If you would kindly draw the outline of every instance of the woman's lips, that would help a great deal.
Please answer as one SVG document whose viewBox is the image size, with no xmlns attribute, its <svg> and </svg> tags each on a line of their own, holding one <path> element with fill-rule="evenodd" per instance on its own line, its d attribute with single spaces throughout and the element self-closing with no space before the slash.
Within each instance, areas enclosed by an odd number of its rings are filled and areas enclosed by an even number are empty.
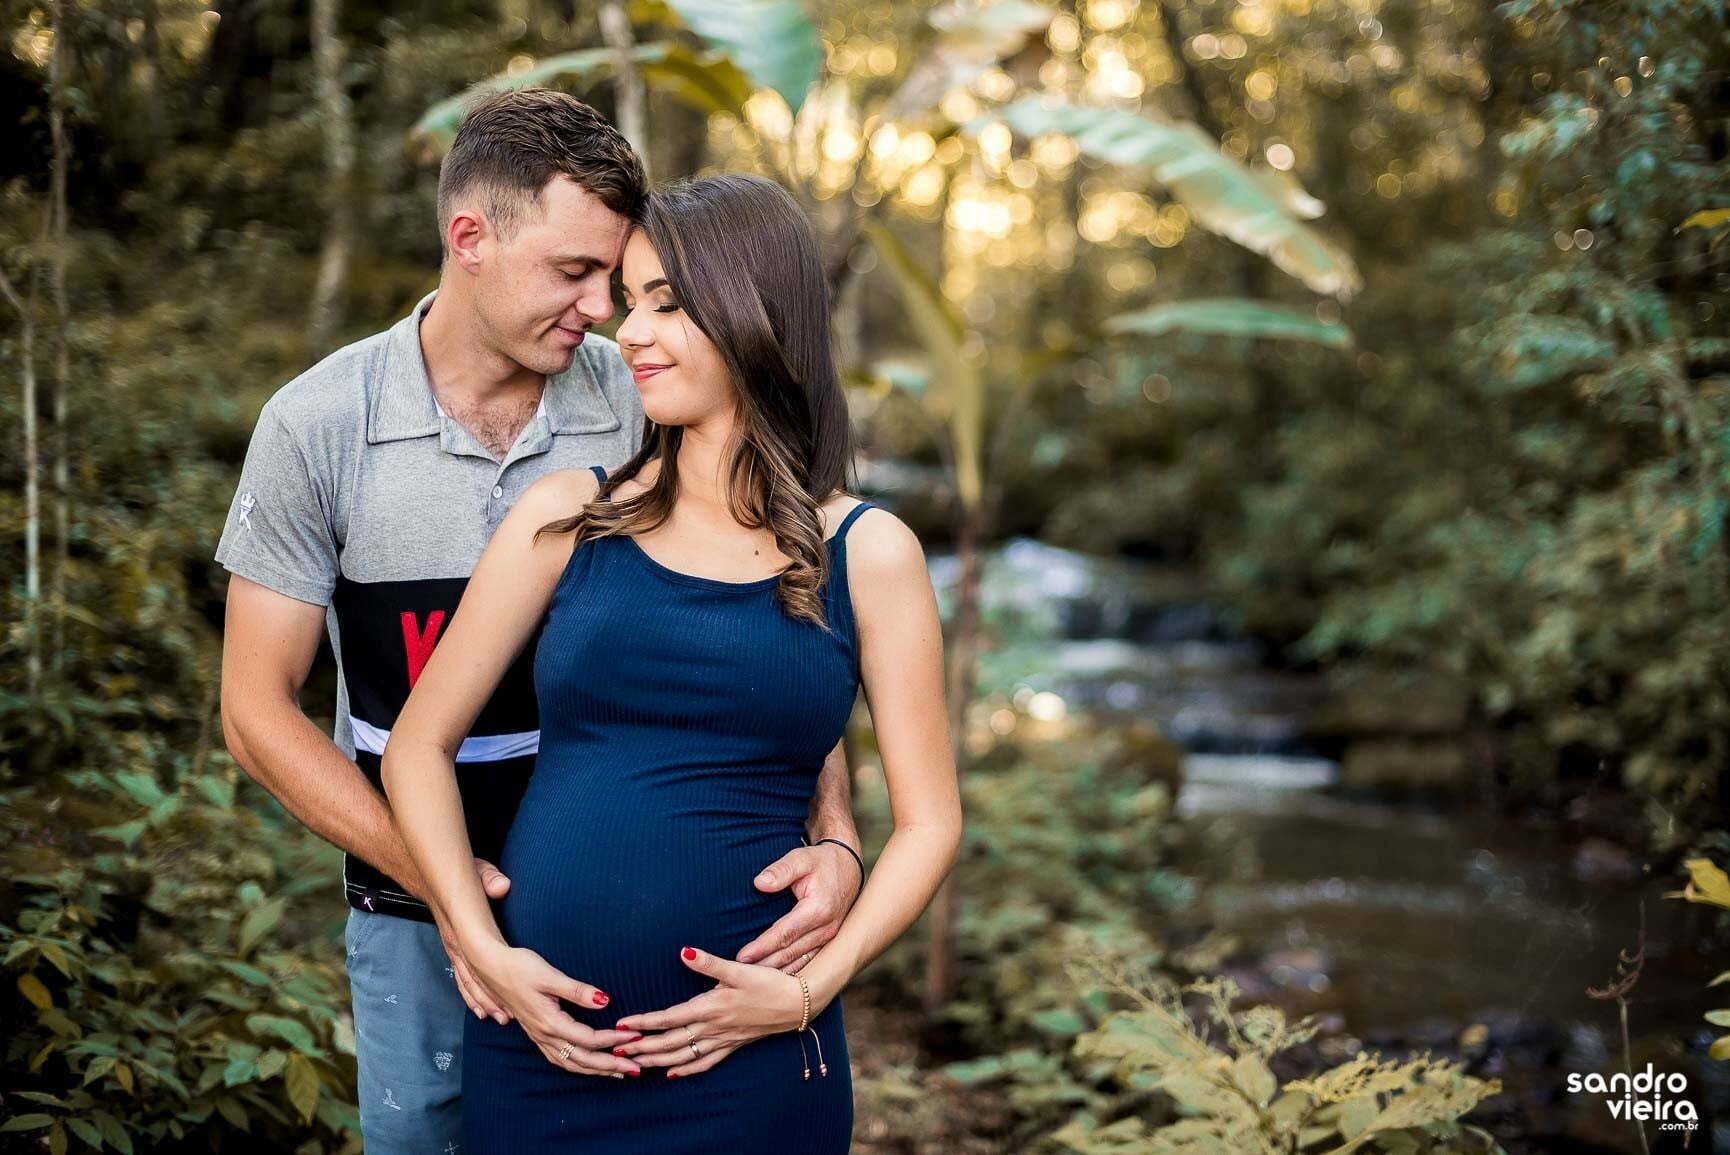
<svg viewBox="0 0 1730 1155">
<path fill-rule="evenodd" d="M 640 363 L 633 366 L 632 370 L 635 380 L 640 382 L 670 367 L 670 365 L 654 363 Z"/>
</svg>

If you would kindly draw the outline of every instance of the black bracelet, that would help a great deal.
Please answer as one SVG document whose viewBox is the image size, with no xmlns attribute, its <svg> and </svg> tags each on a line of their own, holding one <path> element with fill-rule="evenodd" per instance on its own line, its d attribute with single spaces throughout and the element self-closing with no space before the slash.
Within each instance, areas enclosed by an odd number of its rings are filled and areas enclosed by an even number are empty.
<svg viewBox="0 0 1730 1155">
<path fill-rule="evenodd" d="M 859 867 L 861 875 L 861 891 L 864 887 L 866 871 L 861 856 L 852 847 L 838 839 L 829 837 L 818 840 L 818 843 L 831 842 L 841 847 L 855 859 Z"/>
</svg>

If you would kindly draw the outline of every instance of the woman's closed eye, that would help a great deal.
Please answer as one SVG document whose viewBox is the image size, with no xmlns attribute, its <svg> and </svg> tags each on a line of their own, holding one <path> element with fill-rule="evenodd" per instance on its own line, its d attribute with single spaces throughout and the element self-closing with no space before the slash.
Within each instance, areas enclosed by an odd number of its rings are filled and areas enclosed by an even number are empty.
<svg viewBox="0 0 1730 1155">
<path fill-rule="evenodd" d="M 680 307 L 677 302 L 664 302 L 654 306 L 653 311 L 660 313 L 669 313 L 678 311 Z M 635 311 L 636 303 L 627 297 L 623 301 L 624 309 L 628 312 Z"/>
</svg>

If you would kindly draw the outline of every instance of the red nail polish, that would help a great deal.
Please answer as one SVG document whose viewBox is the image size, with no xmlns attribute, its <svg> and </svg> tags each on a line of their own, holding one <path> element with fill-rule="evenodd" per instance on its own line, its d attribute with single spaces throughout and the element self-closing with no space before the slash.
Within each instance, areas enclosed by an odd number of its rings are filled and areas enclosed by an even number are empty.
<svg viewBox="0 0 1730 1155">
<path fill-rule="evenodd" d="M 642 1074 L 640 1070 L 632 1070 L 627 1072 L 631 1077 L 638 1077 Z"/>
<path fill-rule="evenodd" d="M 696 956 L 696 952 L 695 949 L 687 946 L 683 948 L 682 953 L 683 957 L 687 960 L 694 960 Z"/>
<path fill-rule="evenodd" d="M 597 1006 L 604 1006 L 609 1002 L 609 998 L 604 992 L 595 992 L 594 999 Z"/>
<path fill-rule="evenodd" d="M 672 1072 L 668 1072 L 667 1078 L 672 1079 L 680 1077 L 676 1073 Z"/>
<path fill-rule="evenodd" d="M 613 1048 L 612 1052 L 615 1056 L 624 1057 L 625 1053 L 622 1046 Z"/>
</svg>

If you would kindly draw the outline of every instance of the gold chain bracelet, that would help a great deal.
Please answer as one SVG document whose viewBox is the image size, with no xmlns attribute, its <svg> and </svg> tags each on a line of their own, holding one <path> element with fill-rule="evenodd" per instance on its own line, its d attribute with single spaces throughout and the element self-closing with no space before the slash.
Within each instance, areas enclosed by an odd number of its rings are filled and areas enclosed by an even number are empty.
<svg viewBox="0 0 1730 1155">
<path fill-rule="evenodd" d="M 808 985 L 802 976 L 794 975 L 801 985 L 803 1004 L 801 1021 L 796 1031 L 804 1061 L 803 1078 L 809 1080 L 811 1071 L 808 1056 L 804 1051 L 803 1034 L 808 1028 L 810 1005 L 810 997 Z M 819 1057 L 819 1067 L 821 1075 L 827 1077 L 827 1065 L 822 1056 L 820 1039 L 814 1028 L 810 1030 L 817 1045 Z"/>
</svg>

